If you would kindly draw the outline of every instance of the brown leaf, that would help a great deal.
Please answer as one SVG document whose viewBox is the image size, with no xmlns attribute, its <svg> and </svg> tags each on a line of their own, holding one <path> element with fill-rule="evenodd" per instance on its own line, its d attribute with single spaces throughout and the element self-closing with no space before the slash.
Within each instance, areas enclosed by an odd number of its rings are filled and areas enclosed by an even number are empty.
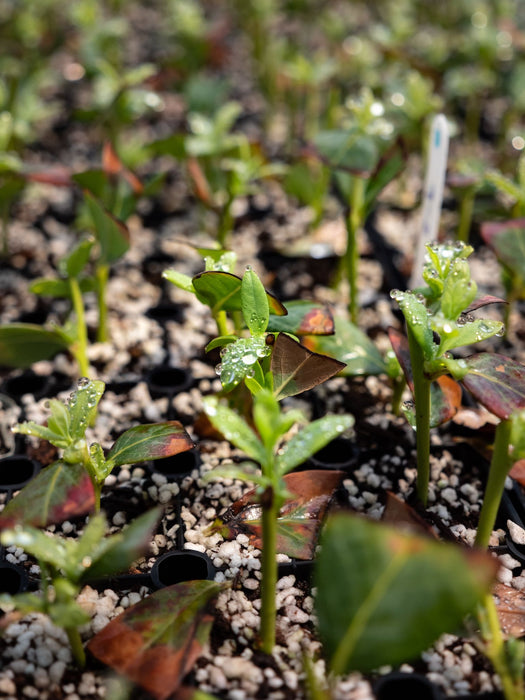
<svg viewBox="0 0 525 700">
<path fill-rule="evenodd" d="M 415 534 L 421 534 L 433 537 L 435 539 L 439 539 L 431 527 L 414 509 L 391 492 L 387 491 L 386 496 L 386 502 L 382 517 L 384 523 L 391 524 L 402 530 L 411 532 Z"/>
<path fill-rule="evenodd" d="M 502 631 L 505 637 L 521 637 L 525 635 L 525 591 L 520 591 L 501 583 L 497 583 L 493 590 L 499 619 Z"/>
<path fill-rule="evenodd" d="M 277 548 L 279 552 L 298 559 L 309 559 L 313 557 L 320 525 L 333 497 L 335 491 L 343 479 L 344 473 L 336 470 L 307 470 L 286 475 L 284 481 L 291 496 L 281 508 L 278 521 L 278 529 Z M 256 498 L 256 490 L 251 490 L 231 506 L 222 517 L 211 527 L 227 538 L 233 538 L 242 533 L 248 535 L 253 546 L 258 548 L 262 547 L 261 530 L 261 508 Z"/>
<path fill-rule="evenodd" d="M 522 459 L 516 462 L 515 462 L 510 471 L 508 476 L 510 476 L 523 486 L 525 486 L 525 459 Z"/>
</svg>

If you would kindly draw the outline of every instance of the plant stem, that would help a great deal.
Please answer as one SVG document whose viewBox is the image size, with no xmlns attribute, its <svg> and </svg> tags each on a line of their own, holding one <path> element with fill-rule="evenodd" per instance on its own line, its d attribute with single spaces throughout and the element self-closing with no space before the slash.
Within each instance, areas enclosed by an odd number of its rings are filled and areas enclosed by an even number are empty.
<svg viewBox="0 0 525 700">
<path fill-rule="evenodd" d="M 279 510 L 275 502 L 275 495 L 272 490 L 271 497 L 272 501 L 269 506 L 262 504 L 262 541 L 261 568 L 262 572 L 261 589 L 261 612 L 260 647 L 263 652 L 271 654 L 275 644 L 276 606 L 277 564 L 276 556 L 277 534 L 277 520 Z"/>
<path fill-rule="evenodd" d="M 489 593 L 485 598 L 484 603 L 478 614 L 484 644 L 482 651 L 490 660 L 500 678 L 506 700 L 523 700 L 524 694 L 523 677 L 514 678 L 509 665 L 504 641 L 493 596 Z"/>
<path fill-rule="evenodd" d="M 457 240 L 467 244 L 469 239 L 469 235 L 472 222 L 472 218 L 476 191 L 476 187 L 469 187 L 464 193 L 460 206 L 460 214 L 457 233 Z"/>
<path fill-rule="evenodd" d="M 509 457 L 508 453 L 511 428 L 511 420 L 501 420 L 496 429 L 493 453 L 482 507 L 475 542 L 476 546 L 484 548 L 488 547 L 491 534 L 493 530 L 506 479 L 509 469 Z"/>
<path fill-rule="evenodd" d="M 429 453 L 430 449 L 430 390 L 431 382 L 424 376 L 424 358 L 423 353 L 408 324 L 407 331 L 413 376 L 415 408 L 416 428 L 417 472 L 417 478 L 416 487 L 418 496 L 423 505 L 427 504 L 430 469 Z"/>
<path fill-rule="evenodd" d="M 352 323 L 357 323 L 358 311 L 358 289 L 357 285 L 358 267 L 359 258 L 357 236 L 359 229 L 362 224 L 364 204 L 365 180 L 359 176 L 354 176 L 350 198 L 350 209 L 347 219 L 347 246 L 344 263 L 349 284 L 350 292 L 349 311 Z"/>
<path fill-rule="evenodd" d="M 77 278 L 69 278 L 73 307 L 76 317 L 76 340 L 71 350 L 79 366 L 79 371 L 81 376 L 89 376 L 89 364 L 87 358 L 87 330 L 85 320 L 84 307 L 80 287 Z"/>
<path fill-rule="evenodd" d="M 70 645 L 72 650 L 73 656 L 77 663 L 80 668 L 85 668 L 86 658 L 85 651 L 81 639 L 80 634 L 77 627 L 66 627 L 65 630 L 67 634 Z"/>
<path fill-rule="evenodd" d="M 406 385 L 406 380 L 403 376 L 393 378 L 392 383 L 392 398 L 391 402 L 392 406 L 392 412 L 395 416 L 399 416 L 403 392 Z"/>
<path fill-rule="evenodd" d="M 223 336 L 228 335 L 227 316 L 225 310 L 220 310 L 214 315 L 217 326 L 219 336 Z"/>
<path fill-rule="evenodd" d="M 97 342 L 108 342 L 108 337 L 107 319 L 108 313 L 106 296 L 107 284 L 109 277 L 109 265 L 105 264 L 98 264 L 95 271 L 96 281 L 96 288 L 99 318 L 97 333 Z"/>
</svg>

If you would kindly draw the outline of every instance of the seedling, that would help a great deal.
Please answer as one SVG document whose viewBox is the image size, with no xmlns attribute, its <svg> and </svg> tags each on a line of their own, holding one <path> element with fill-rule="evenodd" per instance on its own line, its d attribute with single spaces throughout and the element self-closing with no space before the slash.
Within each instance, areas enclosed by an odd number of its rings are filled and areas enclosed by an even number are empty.
<svg viewBox="0 0 525 700">
<path fill-rule="evenodd" d="M 13 428 L 14 432 L 44 439 L 63 451 L 58 463 L 68 465 L 81 465 L 89 475 L 95 492 L 95 511 L 99 513 L 101 492 L 104 481 L 115 467 L 163 458 L 191 449 L 194 445 L 181 424 L 176 421 L 154 424 L 138 425 L 127 430 L 118 438 L 106 456 L 100 444 L 95 442 L 88 446 L 86 430 L 96 419 L 97 407 L 105 388 L 104 381 L 82 378 L 65 404 L 56 399 L 50 399 L 49 404 L 50 416 L 46 425 L 39 425 L 32 421 L 19 424 Z M 49 478 L 52 479 L 53 472 L 49 471 Z"/>
<path fill-rule="evenodd" d="M 504 366 L 500 369 L 482 354 L 463 359 L 454 359 L 450 353 L 454 349 L 498 335 L 502 335 L 504 331 L 503 323 L 487 319 L 475 319 L 469 311 L 486 304 L 485 299 L 473 304 L 477 291 L 477 286 L 470 276 L 470 271 L 466 258 L 474 251 L 471 247 L 459 242 L 453 245 L 443 244 L 434 244 L 427 246 L 428 258 L 423 271 L 423 277 L 428 286 L 414 292 L 391 291 L 391 296 L 398 302 L 406 321 L 415 404 L 415 420 L 418 470 L 417 493 L 422 502 L 426 504 L 429 478 L 430 417 L 431 413 L 430 394 L 432 381 L 445 374 L 449 374 L 458 381 L 463 380 L 467 388 L 477 384 L 475 375 L 481 372 L 489 372 L 492 376 L 505 375 Z M 480 400 L 494 413 L 494 388 L 491 397 L 487 395 Z"/>
<path fill-rule="evenodd" d="M 39 612 L 49 616 L 54 624 L 61 627 L 66 631 L 75 660 L 82 668 L 85 664 L 85 654 L 78 628 L 90 620 L 90 616 L 77 604 L 76 599 L 81 588 L 87 581 L 108 576 L 126 570 L 146 549 L 160 515 L 159 508 L 142 515 L 120 533 L 105 538 L 107 523 L 103 513 L 93 516 L 78 539 L 66 538 L 60 535 L 51 535 L 28 525 L 19 525 L 11 529 L 4 529 L 0 536 L 1 545 L 19 547 L 36 558 L 40 568 L 42 590 L 38 593 L 21 593 L 13 596 L 6 594 L 0 595 L 0 608 L 7 610 L 14 608 L 24 615 L 33 612 Z"/>
<path fill-rule="evenodd" d="M 288 494 L 283 477 L 289 472 L 346 430 L 352 427 L 354 420 L 350 415 L 329 415 L 306 425 L 281 447 L 283 438 L 296 422 L 305 422 L 302 413 L 297 410 L 283 412 L 278 401 L 267 389 L 263 388 L 254 395 L 253 420 L 257 433 L 248 425 L 247 420 L 222 404 L 214 397 L 208 397 L 205 402 L 205 411 L 212 424 L 224 437 L 241 450 L 261 468 L 261 474 L 256 474 L 238 466 L 220 467 L 209 475 L 254 482 L 257 486 L 257 499 L 261 509 L 262 531 L 262 563 L 260 644 L 262 651 L 271 654 L 275 641 L 277 565 L 276 558 L 277 519 Z"/>
</svg>

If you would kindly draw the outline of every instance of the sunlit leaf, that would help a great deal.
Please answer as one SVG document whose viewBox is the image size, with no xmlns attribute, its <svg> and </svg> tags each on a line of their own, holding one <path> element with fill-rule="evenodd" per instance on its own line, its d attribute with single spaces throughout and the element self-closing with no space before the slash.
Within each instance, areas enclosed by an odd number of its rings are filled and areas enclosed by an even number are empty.
<svg viewBox="0 0 525 700">
<path fill-rule="evenodd" d="M 125 611 L 91 639 L 87 648 L 98 659 L 141 686 L 157 700 L 165 700 L 175 692 L 202 652 L 208 640 L 214 617 L 205 611 L 211 600 L 216 597 L 224 585 L 208 581 L 190 581 L 176 584 L 156 592 Z"/>
<path fill-rule="evenodd" d="M 340 513 L 327 521 L 321 540 L 321 551 L 316 561 L 315 582 L 317 589 L 316 603 L 320 634 L 330 669 L 337 675 L 355 670 L 366 672 L 384 665 L 395 665 L 410 660 L 429 647 L 443 632 L 458 632 L 466 615 L 474 612 L 490 589 L 496 575 L 498 564 L 489 554 L 462 549 L 458 546 L 400 532 L 357 516 Z"/>
<path fill-rule="evenodd" d="M 92 221 L 96 237 L 100 245 L 102 262 L 108 264 L 120 259 L 128 249 L 130 244 L 129 237 L 129 232 L 125 224 L 110 213 L 88 191 L 84 191 L 84 195 Z"/>
<path fill-rule="evenodd" d="M 309 301 L 298 300 L 286 303 L 286 308 L 289 314 L 285 316 L 277 316 L 271 315 L 267 330 L 271 332 L 285 332 L 297 335 L 332 335 L 334 332 L 334 319 L 329 307 L 323 306 Z M 337 330 L 339 334 L 339 325 Z"/>
<path fill-rule="evenodd" d="M 265 332 L 268 324 L 269 316 L 269 306 L 267 294 L 261 281 L 252 269 L 247 269 L 242 279 L 241 288 L 241 306 L 244 319 L 248 329 L 253 336 L 260 336 Z"/>
<path fill-rule="evenodd" d="M 355 325 L 346 319 L 336 316 L 335 323 L 336 334 L 332 336 L 324 337 L 306 338 L 303 342 L 309 349 L 335 358 L 346 365 L 341 371 L 341 376 L 378 375 L 387 373 L 387 366 L 380 352 L 368 336 Z"/>
<path fill-rule="evenodd" d="M 525 408 L 525 366 L 505 356 L 495 353 L 480 353 L 475 355 L 465 358 L 469 371 L 462 380 L 463 384 L 476 400 L 501 419 L 506 419 L 516 410 Z"/>
<path fill-rule="evenodd" d="M 0 527 L 5 527 L 20 523 L 41 527 L 57 523 L 86 514 L 93 509 L 95 501 L 93 486 L 88 474 L 80 464 L 66 464 L 61 461 L 57 461 L 44 469 L 21 490 L 6 506 L 0 515 Z"/>
<path fill-rule="evenodd" d="M 308 470 L 290 474 L 283 478 L 290 496 L 280 510 L 277 527 L 277 551 L 298 559 L 311 559 L 314 554 L 320 524 L 333 497 L 335 491 L 343 480 L 344 473 L 340 471 L 318 470 Z M 213 529 L 221 533 L 224 538 L 233 539 L 240 533 L 249 535 L 251 544 L 259 549 L 262 545 L 261 507 L 257 502 L 256 490 L 248 492 L 231 506 L 222 517 L 214 523 Z"/>
<path fill-rule="evenodd" d="M 215 312 L 222 310 L 230 312 L 233 311 L 240 311 L 242 308 L 241 297 L 241 291 L 242 279 L 238 276 L 228 272 L 220 271 L 207 271 L 197 274 L 192 280 L 193 285 L 197 298 L 203 303 L 207 305 Z M 286 309 L 274 296 L 267 292 L 267 297 L 271 314 L 278 315 L 286 315 Z"/>
<path fill-rule="evenodd" d="M 112 462 L 114 466 L 130 464 L 167 457 L 192 449 L 195 445 L 179 421 L 169 421 L 162 423 L 139 425 L 129 429 L 116 440 L 107 456 L 107 460 Z"/>
<path fill-rule="evenodd" d="M 204 408 L 209 419 L 213 426 L 222 434 L 224 438 L 243 451 L 258 464 L 264 464 L 266 461 L 266 453 L 262 443 L 256 434 L 238 414 L 227 406 L 219 403 L 215 397 L 206 397 L 204 401 Z"/>
<path fill-rule="evenodd" d="M 280 333 L 276 339 L 271 358 L 271 367 L 274 383 L 274 396 L 280 399 L 306 391 L 334 376 L 344 368 L 345 364 L 334 358 L 313 352 L 284 333 Z"/>
</svg>

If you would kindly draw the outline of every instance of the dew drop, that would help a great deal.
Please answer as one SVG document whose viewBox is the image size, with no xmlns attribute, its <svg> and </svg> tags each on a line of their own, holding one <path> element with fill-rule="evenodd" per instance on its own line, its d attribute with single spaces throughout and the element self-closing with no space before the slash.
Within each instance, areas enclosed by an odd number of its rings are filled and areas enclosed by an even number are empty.
<svg viewBox="0 0 525 700">
<path fill-rule="evenodd" d="M 216 375 L 220 375 L 222 370 L 222 365 L 223 364 L 219 363 L 215 366 L 215 371 Z"/>
<path fill-rule="evenodd" d="M 503 337 L 505 334 L 506 330 L 504 325 L 500 326 L 502 327 L 494 334 L 498 337 Z"/>
<path fill-rule="evenodd" d="M 85 377 L 81 377 L 78 381 L 77 383 L 77 387 L 78 389 L 82 389 L 86 387 L 90 384 L 90 382 L 89 378 Z"/>
<path fill-rule="evenodd" d="M 241 359 L 244 364 L 249 366 L 254 364 L 257 360 L 257 355 L 254 353 L 249 353 L 244 355 L 243 355 Z"/>
</svg>

